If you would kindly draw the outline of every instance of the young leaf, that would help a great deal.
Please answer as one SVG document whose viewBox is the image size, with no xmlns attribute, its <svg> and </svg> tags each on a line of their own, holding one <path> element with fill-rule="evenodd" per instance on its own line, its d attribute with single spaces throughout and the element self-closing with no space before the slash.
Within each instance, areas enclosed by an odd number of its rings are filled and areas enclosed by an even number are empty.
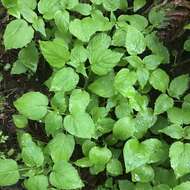
<svg viewBox="0 0 190 190">
<path fill-rule="evenodd" d="M 173 99 L 171 98 L 166 94 L 161 94 L 156 100 L 154 109 L 154 113 L 156 114 L 160 114 L 164 112 L 173 107 L 174 103 Z"/>
<path fill-rule="evenodd" d="M 66 131 L 67 131 L 71 134 L 77 137 L 82 138 L 92 138 L 95 134 L 95 126 L 93 121 L 89 114 L 80 112 L 73 115 L 67 115 L 64 119 L 64 127 Z"/>
<path fill-rule="evenodd" d="M 129 25 L 127 28 L 127 32 L 126 37 L 125 46 L 127 50 L 130 55 L 135 55 L 143 53 L 144 49 L 145 51 L 146 46 L 145 39 L 142 33 L 134 27 Z"/>
<path fill-rule="evenodd" d="M 61 39 L 55 39 L 52 41 L 40 41 L 40 48 L 43 55 L 49 64 L 53 67 L 58 68 L 62 68 L 69 59 L 70 54 L 68 48 L 67 44 Z"/>
<path fill-rule="evenodd" d="M 189 83 L 190 79 L 188 74 L 183 74 L 185 75 L 181 75 L 173 79 L 170 84 L 168 91 L 169 95 L 171 96 L 179 99 L 181 95 L 183 95 L 189 87 Z"/>
<path fill-rule="evenodd" d="M 4 38 L 4 44 L 6 49 L 9 50 L 7 49 L 17 48 L 21 48 L 25 46 L 29 43 L 30 43 L 33 37 L 34 33 L 34 31 L 31 26 L 28 25 L 27 22 L 21 19 L 17 19 L 12 21 L 7 25 L 3 38 Z"/>
<path fill-rule="evenodd" d="M 3 186 L 8 186 L 13 185 L 17 183 L 20 177 L 20 175 L 18 170 L 18 166 L 16 162 L 17 161 L 15 161 L 11 159 L 0 159 L 0 184 L 1 188 Z"/>
<path fill-rule="evenodd" d="M 62 160 L 69 161 L 70 157 L 71 157 L 74 150 L 75 144 L 75 142 L 73 136 L 69 135 L 66 135 L 62 133 L 59 133 L 49 142 L 47 146 L 52 159 L 54 163 L 55 163 Z M 64 147 L 66 148 L 63 148 Z"/>
<path fill-rule="evenodd" d="M 34 190 L 38 189 L 39 190 L 47 190 L 48 188 L 48 180 L 47 176 L 41 175 L 35 175 L 37 176 L 33 176 L 28 179 L 24 181 L 24 186 L 29 190 Z"/>
<path fill-rule="evenodd" d="M 113 176 L 117 176 L 122 175 L 123 171 L 122 165 L 120 161 L 117 159 L 114 158 L 112 159 L 107 163 L 106 168 L 107 171 L 109 175 Z"/>
<path fill-rule="evenodd" d="M 189 173 L 190 173 L 189 157 L 190 153 L 190 144 L 188 143 L 185 144 L 181 142 L 175 142 L 171 145 L 169 154 L 170 158 L 171 166 L 173 169 L 177 178 L 181 177 Z"/>
<path fill-rule="evenodd" d="M 95 165 L 103 165 L 107 164 L 110 160 L 112 156 L 112 152 L 106 147 L 100 147 L 96 146 L 92 148 L 91 149 L 89 153 L 89 158 L 92 164 L 93 163 Z"/>
<path fill-rule="evenodd" d="M 141 8 L 146 4 L 146 0 L 134 0 L 134 5 L 133 3 L 134 9 L 135 12 Z"/>
<path fill-rule="evenodd" d="M 81 179 L 80 178 L 78 173 L 76 169 L 69 163 L 65 161 L 60 161 L 56 163 L 55 163 L 53 167 L 53 169 L 50 175 L 50 183 L 57 188 L 61 189 L 70 190 L 75 189 L 82 188 L 84 185 Z"/>
<path fill-rule="evenodd" d="M 60 70 L 59 70 L 52 75 L 52 77 L 50 87 L 50 91 L 55 91 L 55 92 L 59 91 L 63 91 L 65 92 L 70 91 L 74 89 L 78 83 L 79 79 L 79 77 L 72 68 L 68 67 L 64 68 Z"/>
<path fill-rule="evenodd" d="M 26 117 L 22 115 L 13 115 L 13 121 L 16 127 L 19 128 L 23 128 L 27 127 L 28 123 L 28 121 Z"/>
<path fill-rule="evenodd" d="M 162 91 L 160 92 L 166 93 L 164 92 L 168 89 L 169 81 L 169 77 L 168 75 L 164 70 L 160 69 L 155 69 L 157 70 L 153 71 L 150 77 L 149 83 L 150 81 L 150 83 L 153 87 L 154 88 L 157 90 Z"/>
<path fill-rule="evenodd" d="M 28 92 L 23 95 L 18 99 L 14 102 L 14 105 L 19 112 L 20 113 L 25 116 L 29 119 L 34 120 L 39 120 L 43 118 L 46 115 L 47 111 L 48 99 L 46 96 L 39 92 Z"/>
</svg>

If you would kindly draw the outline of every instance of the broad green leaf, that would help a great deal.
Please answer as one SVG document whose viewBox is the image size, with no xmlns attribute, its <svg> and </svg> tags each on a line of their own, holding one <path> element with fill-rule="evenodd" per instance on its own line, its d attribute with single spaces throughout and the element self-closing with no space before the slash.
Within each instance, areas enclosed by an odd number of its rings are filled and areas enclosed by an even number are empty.
<svg viewBox="0 0 190 190">
<path fill-rule="evenodd" d="M 82 188 L 84 185 L 76 169 L 69 163 L 65 161 L 60 161 L 56 163 L 55 163 L 53 167 L 53 169 L 50 175 L 50 183 L 57 188 L 61 189 L 70 190 L 75 189 Z"/>
<path fill-rule="evenodd" d="M 40 17 L 39 17 L 35 19 L 34 18 L 32 25 L 35 30 L 39 32 L 45 37 L 46 37 L 46 32 L 44 20 Z"/>
<path fill-rule="evenodd" d="M 181 108 L 183 109 L 176 107 L 174 107 L 170 109 L 167 112 L 169 121 L 176 124 L 190 124 L 190 119 L 189 115 L 190 113 L 190 109 Z"/>
<path fill-rule="evenodd" d="M 148 162 L 149 160 L 150 155 L 149 150 L 146 149 L 148 148 L 138 142 L 138 140 L 134 139 L 129 139 L 125 144 L 123 151 L 125 165 L 126 173 L 128 173 L 133 170 L 137 168 L 142 166 Z"/>
<path fill-rule="evenodd" d="M 162 91 L 160 92 L 165 93 L 168 88 L 169 82 L 169 77 L 168 75 L 164 70 L 160 69 L 155 69 L 157 70 L 153 71 L 150 77 L 149 81 L 150 83 L 153 87 L 154 88 L 157 90 Z"/>
<path fill-rule="evenodd" d="M 23 128 L 27 127 L 28 123 L 28 121 L 26 117 L 22 115 L 13 115 L 13 121 L 16 127 L 19 128 Z"/>
<path fill-rule="evenodd" d="M 120 140 L 127 140 L 128 138 L 133 136 L 135 125 L 134 119 L 130 117 L 124 117 L 115 122 L 113 130 L 113 133 L 114 137 Z"/>
<path fill-rule="evenodd" d="M 72 91 L 69 101 L 69 109 L 70 113 L 74 115 L 74 114 L 83 113 L 85 112 L 86 108 L 88 105 L 90 101 L 90 97 L 88 93 L 85 91 L 83 91 L 79 89 L 76 89 Z"/>
<path fill-rule="evenodd" d="M 59 70 L 52 75 L 52 77 L 50 87 L 50 91 L 55 91 L 55 92 L 59 91 L 63 91 L 65 92 L 70 91 L 74 89 L 78 83 L 79 79 L 79 77 L 72 68 L 68 67 L 64 68 L 60 70 Z"/>
<path fill-rule="evenodd" d="M 91 36 L 96 32 L 96 28 L 94 26 L 94 22 L 91 17 L 87 17 L 83 19 L 82 20 L 76 19 L 71 22 L 70 21 L 69 29 L 71 33 L 72 34 L 76 37 L 83 42 L 87 42 L 89 41 Z"/>
<path fill-rule="evenodd" d="M 35 175 L 37 176 L 33 176 L 28 179 L 24 181 L 24 185 L 27 189 L 28 190 L 47 190 L 48 188 L 48 180 L 47 176 L 43 175 Z"/>
<path fill-rule="evenodd" d="M 147 183 L 153 181 L 155 173 L 154 175 L 154 171 L 152 167 L 148 165 L 143 165 L 145 166 L 142 166 L 133 170 L 131 173 L 132 177 L 132 181 L 134 182 L 138 182 Z"/>
<path fill-rule="evenodd" d="M 145 57 L 144 56 L 143 63 L 144 63 L 146 68 L 149 70 L 155 70 L 162 62 L 163 58 L 157 55 L 151 54 L 153 55 L 149 55 Z"/>
<path fill-rule="evenodd" d="M 188 90 L 189 86 L 189 80 L 190 82 L 189 74 L 183 74 L 185 75 L 181 75 L 173 79 L 170 84 L 168 91 L 169 95 L 176 98 L 180 98 L 180 96 L 181 96 Z"/>
<path fill-rule="evenodd" d="M 149 153 L 149 158 L 148 163 L 165 162 L 168 157 L 168 145 L 165 143 L 155 138 L 152 138 L 148 139 L 142 142 L 142 144 Z"/>
<path fill-rule="evenodd" d="M 158 131 L 165 134 L 171 137 L 172 138 L 176 139 L 180 139 L 183 138 L 184 134 L 185 133 L 183 128 L 179 125 L 176 124 L 170 125 Z"/>
<path fill-rule="evenodd" d="M 95 126 L 93 121 L 89 114 L 80 112 L 74 115 L 67 115 L 64 119 L 64 127 L 66 131 L 75 136 L 81 138 L 92 138 L 95 134 Z"/>
<path fill-rule="evenodd" d="M 44 157 L 42 149 L 33 142 L 28 145 L 23 147 L 22 150 L 21 155 L 22 159 L 27 166 L 32 167 L 39 167 L 43 165 L 44 161 Z"/>
<path fill-rule="evenodd" d="M 92 147 L 96 146 L 95 142 L 94 142 L 90 140 L 85 140 L 82 145 L 82 151 L 85 156 L 88 156 L 89 155 L 89 151 L 90 151 Z"/>
<path fill-rule="evenodd" d="M 67 44 L 61 39 L 55 39 L 52 41 L 40 41 L 40 48 L 43 55 L 47 62 L 53 67 L 58 68 L 62 68 L 69 59 L 70 54 L 68 48 Z"/>
<path fill-rule="evenodd" d="M 113 85 L 114 77 L 113 73 L 112 73 L 108 74 L 108 75 L 97 78 L 94 82 L 90 84 L 88 88 L 89 88 L 90 91 L 101 97 L 108 98 L 113 96 L 114 94 L 114 89 Z"/>
<path fill-rule="evenodd" d="M 119 62 L 123 54 L 109 49 L 107 49 L 111 43 L 111 39 L 105 34 L 98 34 L 91 40 L 88 47 L 89 53 L 89 60 L 91 64 L 91 68 L 94 73 L 98 75 L 104 75 L 111 71 Z"/>
<path fill-rule="evenodd" d="M 134 11 L 136 11 L 140 9 L 146 4 L 146 0 L 134 0 L 134 4 L 133 2 L 134 9 L 133 7 Z"/>
<path fill-rule="evenodd" d="M 143 88 L 144 88 L 147 83 L 149 79 L 149 71 L 145 68 L 138 68 L 137 71 L 137 75 L 138 81 L 142 89 Z"/>
<path fill-rule="evenodd" d="M 144 34 L 139 31 L 139 30 L 134 27 L 129 25 L 127 28 L 127 32 L 126 37 L 125 46 L 127 50 L 130 55 L 135 55 L 143 53 L 144 49 L 145 51 L 146 46 L 145 39 L 143 35 Z"/>
<path fill-rule="evenodd" d="M 82 168 L 91 167 L 93 165 L 90 161 L 88 157 L 84 157 L 84 158 L 79 159 L 74 162 L 75 165 Z"/>
<path fill-rule="evenodd" d="M 117 159 L 114 158 L 112 159 L 107 163 L 106 168 L 107 171 L 109 175 L 113 176 L 117 176 L 122 175 L 123 171 L 122 165 L 120 161 Z"/>
<path fill-rule="evenodd" d="M 166 111 L 174 106 L 174 102 L 172 98 L 171 98 L 166 94 L 161 94 L 156 100 L 154 109 L 154 113 L 156 114 L 160 114 Z"/>
<path fill-rule="evenodd" d="M 14 105 L 19 112 L 20 113 L 25 116 L 29 119 L 34 120 L 39 120 L 43 118 L 46 115 L 47 111 L 48 99 L 46 96 L 39 92 L 28 92 L 23 95 L 18 99 L 14 102 Z"/>
<path fill-rule="evenodd" d="M 124 47 L 125 45 L 126 35 L 126 31 L 123 30 L 118 28 L 119 29 L 116 29 L 115 33 L 113 35 L 112 40 L 112 44 L 115 46 L 119 46 Z"/>
<path fill-rule="evenodd" d="M 39 54 L 37 48 L 36 48 L 34 43 L 32 43 L 27 46 L 27 47 L 22 49 L 19 53 L 18 58 L 21 63 L 27 68 L 31 70 L 31 71 L 35 73 L 37 69 L 39 57 Z"/>
<path fill-rule="evenodd" d="M 86 16 L 90 15 L 90 14 L 92 10 L 92 9 L 91 5 L 90 5 L 86 3 L 80 3 L 76 5 L 72 10 L 77 12 L 81 14 L 82 15 Z"/>
<path fill-rule="evenodd" d="M 181 142 L 175 142 L 171 145 L 170 150 L 170 152 L 169 153 L 171 166 L 173 169 L 177 178 L 181 177 L 189 173 L 190 173 L 189 157 L 190 153 L 190 145 L 189 143 L 185 143 L 185 144 Z"/>
<path fill-rule="evenodd" d="M 114 11 L 120 8 L 120 0 L 113 0 L 115 1 L 109 0 L 103 0 L 103 5 L 105 9 L 105 10 L 110 11 Z"/>
<path fill-rule="evenodd" d="M 137 76 L 135 72 L 131 71 L 128 71 L 130 70 L 124 68 L 119 71 L 115 77 L 114 84 L 115 89 L 119 92 L 125 97 L 127 97 L 130 93 L 132 89 L 132 92 L 134 92 L 133 86 L 136 82 L 137 80 Z"/>
<path fill-rule="evenodd" d="M 1 1 L 3 6 L 7 9 L 9 14 L 17 18 L 20 18 L 20 8 L 18 4 L 18 0 L 3 0 Z"/>
<path fill-rule="evenodd" d="M 63 126 L 63 120 L 61 114 L 60 116 L 57 112 L 51 111 L 53 112 L 50 112 L 46 115 L 45 120 L 45 128 L 47 135 L 53 135 L 57 133 L 59 129 L 61 129 Z"/>
<path fill-rule="evenodd" d="M 129 63 L 129 64 L 135 68 L 142 68 L 143 66 L 143 62 L 140 57 L 136 56 L 137 55 L 134 55 L 126 57 L 126 59 Z"/>
<path fill-rule="evenodd" d="M 189 39 L 185 41 L 184 46 L 184 50 L 188 51 L 189 53 L 190 49 L 190 39 Z"/>
<path fill-rule="evenodd" d="M 24 73 L 26 73 L 28 69 L 22 64 L 20 60 L 18 60 L 14 62 L 12 66 L 11 73 L 11 75 L 16 75 Z"/>
<path fill-rule="evenodd" d="M 11 21 L 7 26 L 5 30 L 4 37 L 3 35 L 4 40 L 4 44 L 6 49 L 9 50 L 7 49 L 17 48 L 21 48 L 25 46 L 32 41 L 33 35 L 34 35 L 34 31 L 31 26 L 28 25 L 27 22 L 21 19 L 18 19 Z"/>
<path fill-rule="evenodd" d="M 37 5 L 37 1 L 35 0 L 28 0 L 27 2 L 24 0 L 18 0 L 19 7 L 20 6 L 22 6 L 24 8 L 28 8 L 34 10 L 35 9 Z"/>
<path fill-rule="evenodd" d="M 38 11 L 42 14 L 44 18 L 48 20 L 53 19 L 54 15 L 56 12 L 56 11 L 60 9 L 60 4 L 59 0 L 40 0 L 38 4 Z"/>
<path fill-rule="evenodd" d="M 188 182 L 184 182 L 179 185 L 178 185 L 172 189 L 175 190 L 189 190 L 190 186 L 190 181 L 186 181 Z"/>
<path fill-rule="evenodd" d="M 16 162 L 17 161 L 15 161 L 11 159 L 0 159 L 0 184 L 1 188 L 3 186 L 8 186 L 13 185 L 17 183 L 20 177 L 20 175 L 18 170 L 18 166 Z"/>
<path fill-rule="evenodd" d="M 30 23 L 33 23 L 34 20 L 38 19 L 38 17 L 36 13 L 31 9 L 27 7 L 23 6 L 22 8 L 22 5 L 20 10 L 21 14 L 26 21 Z"/>
<path fill-rule="evenodd" d="M 103 165 L 107 164 L 110 160 L 112 156 L 112 152 L 106 147 L 102 147 L 94 146 L 96 147 L 92 147 L 89 153 L 89 158 L 92 164 L 93 163 L 95 165 Z"/>
<path fill-rule="evenodd" d="M 54 163 L 58 163 L 57 162 L 62 160 L 69 161 L 70 157 L 71 157 L 74 150 L 75 144 L 75 142 L 73 136 L 69 135 L 66 135 L 62 133 L 59 133 L 49 142 L 47 146 L 52 159 Z"/>
<path fill-rule="evenodd" d="M 130 190 L 135 190 L 135 184 L 130 181 L 126 180 L 120 180 L 118 181 L 119 189 L 120 190 L 127 190 L 125 189 Z"/>
<path fill-rule="evenodd" d="M 58 29 L 62 32 L 68 31 L 69 28 L 70 16 L 68 11 L 64 10 L 62 11 L 60 10 L 56 12 L 54 16 L 55 22 L 56 25 Z"/>
<path fill-rule="evenodd" d="M 56 92 L 54 96 L 52 97 L 51 101 L 51 105 L 54 110 L 60 112 L 58 113 L 63 114 L 66 110 L 67 106 L 64 92 Z"/>
</svg>

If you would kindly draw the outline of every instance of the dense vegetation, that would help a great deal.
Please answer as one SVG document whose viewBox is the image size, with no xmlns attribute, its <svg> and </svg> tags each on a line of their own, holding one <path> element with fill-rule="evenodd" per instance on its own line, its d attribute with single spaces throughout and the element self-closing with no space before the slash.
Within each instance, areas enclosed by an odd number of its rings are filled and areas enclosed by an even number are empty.
<svg viewBox="0 0 190 190">
<path fill-rule="evenodd" d="M 33 81 L 33 87 L 25 85 L 24 92 L 12 101 L 14 109 L 11 121 L 16 128 L 17 139 L 12 140 L 12 146 L 17 142 L 16 148 L 0 150 L 0 187 L 13 185 L 18 183 L 28 190 L 65 190 L 69 189 L 124 190 L 190 190 L 190 109 L 189 76 L 188 71 L 175 72 L 175 68 L 182 67 L 178 62 L 178 53 L 171 48 L 167 48 L 157 35 L 156 28 L 166 22 L 165 13 L 169 10 L 161 7 L 154 2 L 149 8 L 147 0 L 135 0 L 129 2 L 125 0 L 92 0 L 88 1 L 68 0 L 1 0 L 2 4 L 9 16 L 3 35 L 3 44 L 7 53 L 14 49 L 13 54 L 18 55 L 14 61 L 3 66 L 0 81 L 7 80 L 4 73 L 21 78 L 20 83 L 22 83 L 23 76 Z M 184 55 L 188 58 L 190 49 L 190 40 L 186 35 L 177 42 L 179 54 Z M 9 137 L 0 132 L 0 146 L 4 147 Z M 5 97 L 0 96 L 0 111 L 2 111 Z M 190 26 L 186 25 L 184 30 L 188 30 Z M 187 60 L 183 62 L 188 65 Z"/>
</svg>

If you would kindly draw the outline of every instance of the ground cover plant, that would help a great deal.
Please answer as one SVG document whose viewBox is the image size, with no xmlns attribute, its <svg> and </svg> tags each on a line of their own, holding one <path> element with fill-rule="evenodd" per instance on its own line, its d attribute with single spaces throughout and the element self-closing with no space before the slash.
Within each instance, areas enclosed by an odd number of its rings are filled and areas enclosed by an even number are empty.
<svg viewBox="0 0 190 190">
<path fill-rule="evenodd" d="M 19 189 L 34 190 L 69 190 L 79 189 L 102 190 L 190 190 L 190 122 L 189 63 L 190 44 L 188 19 L 190 11 L 189 1 L 157 1 L 151 2 L 144 0 L 91 0 L 87 1 L 67 0 L 1 0 L 2 7 L 8 16 L 6 25 L 2 35 L 2 40 L 6 55 L 10 52 L 15 55 L 12 61 L 4 61 L 1 66 L 0 82 L 5 84 L 13 82 L 16 93 L 14 97 L 6 88 L 0 95 L 0 122 L 7 114 L 6 110 L 11 104 L 11 118 L 8 123 L 2 121 L 2 131 L 14 124 L 13 139 L 0 131 L 0 186 L 3 190 L 7 186 L 19 184 Z M 19 83 L 24 83 L 23 88 L 17 88 Z M 12 97 L 7 106 L 6 97 Z"/>
</svg>

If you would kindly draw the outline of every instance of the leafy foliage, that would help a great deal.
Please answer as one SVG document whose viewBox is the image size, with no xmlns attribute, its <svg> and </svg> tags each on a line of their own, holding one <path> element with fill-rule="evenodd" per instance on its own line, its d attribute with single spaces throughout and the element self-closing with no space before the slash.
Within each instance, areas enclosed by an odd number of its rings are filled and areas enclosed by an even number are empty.
<svg viewBox="0 0 190 190">
<path fill-rule="evenodd" d="M 13 122 L 17 129 L 17 139 L 21 150 L 17 158 L 18 163 L 12 159 L 0 159 L 0 186 L 9 186 L 21 181 L 27 190 L 82 189 L 86 184 L 81 174 L 89 169 L 88 175 L 98 175 L 107 177 L 104 184 L 96 187 L 96 190 L 183 190 L 189 189 L 190 161 L 190 103 L 189 84 L 189 74 L 183 74 L 173 77 L 166 68 L 170 62 L 170 55 L 168 50 L 158 38 L 153 30 L 163 19 L 164 13 L 158 12 L 153 8 L 149 14 L 148 18 L 137 13 L 146 5 L 147 0 L 134 0 L 129 5 L 127 0 L 92 0 L 88 1 L 70 0 L 10 0 L 2 0 L 2 4 L 6 8 L 9 15 L 15 17 L 6 27 L 3 37 L 5 49 L 18 49 L 18 59 L 12 64 L 11 75 L 28 74 L 29 77 L 42 67 L 47 79 L 44 84 L 45 90 L 34 91 L 30 90 L 19 97 L 13 103 L 17 111 L 13 116 Z M 28 128 L 43 131 L 43 138 L 35 137 Z M 190 51 L 190 40 L 186 39 L 184 46 L 185 51 Z M 46 73 L 49 66 L 52 71 L 49 77 Z"/>
</svg>

